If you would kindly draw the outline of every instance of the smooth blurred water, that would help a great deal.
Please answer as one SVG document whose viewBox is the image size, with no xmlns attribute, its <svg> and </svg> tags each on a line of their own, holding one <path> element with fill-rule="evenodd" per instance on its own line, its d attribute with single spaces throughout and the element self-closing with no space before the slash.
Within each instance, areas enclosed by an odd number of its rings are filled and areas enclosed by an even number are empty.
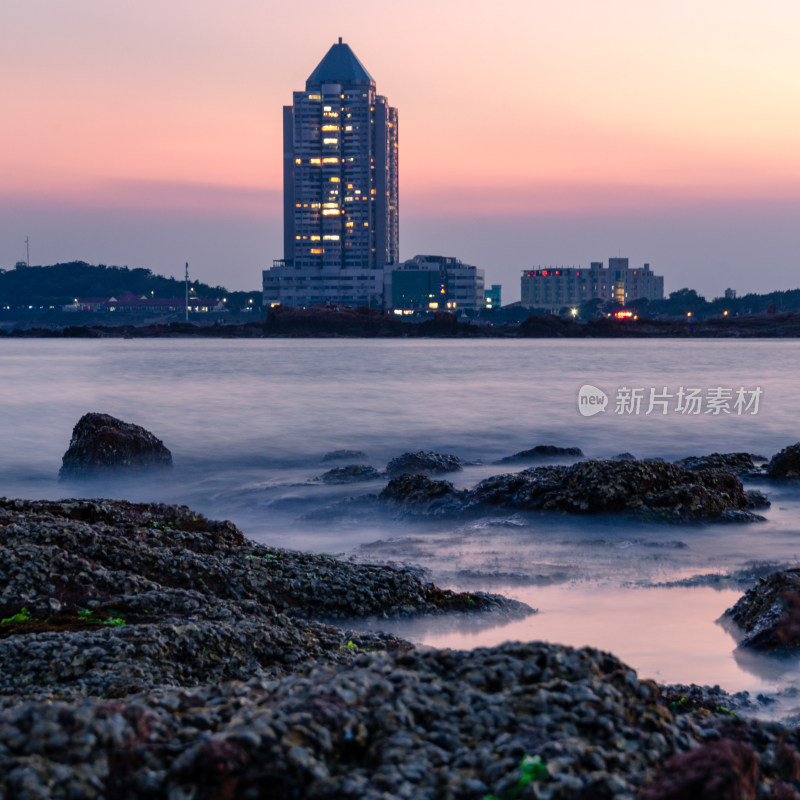
<svg viewBox="0 0 800 800">
<path fill-rule="evenodd" d="M 613 518 L 591 519 L 535 514 L 423 525 L 373 516 L 312 524 L 299 519 L 308 511 L 349 495 L 380 491 L 384 480 L 344 487 L 325 486 L 313 479 L 335 464 L 322 462 L 324 452 L 341 448 L 362 450 L 379 470 L 392 457 L 409 450 L 449 451 L 472 463 L 452 478 L 458 486 L 472 486 L 484 476 L 510 470 L 491 462 L 539 443 L 581 447 L 588 457 L 610 457 L 627 450 L 637 456 L 672 459 L 711 452 L 747 451 L 769 456 L 800 439 L 800 341 L 589 341 L 151 340 L 105 340 L 5 340 L 0 343 L 0 494 L 25 497 L 100 496 L 183 503 L 211 516 L 232 519 L 250 536 L 282 546 L 347 554 L 362 559 L 419 563 L 438 581 L 466 589 L 486 588 L 517 597 L 540 609 L 540 614 L 503 626 L 472 620 L 423 620 L 396 627 L 415 640 L 443 646 L 473 646 L 511 638 L 541 638 L 608 648 L 646 674 L 664 681 L 720 683 L 727 688 L 769 689 L 800 681 L 796 663 L 745 659 L 715 620 L 740 592 L 707 588 L 652 588 L 690 575 L 737 570 L 753 561 L 797 564 L 800 551 L 800 488 L 793 484 L 758 486 L 774 499 L 766 523 L 747 525 L 649 526 Z M 176 466 L 165 475 L 100 481 L 57 481 L 57 472 L 76 420 L 89 410 L 105 412 L 151 429 L 172 450 Z M 614 395 L 622 386 L 676 390 L 680 387 L 762 387 L 758 414 L 685 416 L 675 413 L 627 415 L 614 414 Z M 585 382 L 604 389 L 612 397 L 606 412 L 587 419 L 577 412 L 577 392 Z"/>
</svg>

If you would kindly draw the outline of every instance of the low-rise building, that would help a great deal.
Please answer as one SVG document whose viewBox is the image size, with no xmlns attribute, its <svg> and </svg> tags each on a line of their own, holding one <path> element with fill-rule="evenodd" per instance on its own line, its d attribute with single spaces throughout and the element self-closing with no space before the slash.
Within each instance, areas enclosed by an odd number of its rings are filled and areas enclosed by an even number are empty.
<svg viewBox="0 0 800 800">
<path fill-rule="evenodd" d="M 396 313 L 445 310 L 455 311 L 478 310 L 484 306 L 484 270 L 465 264 L 456 258 L 432 255 L 419 255 L 395 267 L 386 268 L 384 276 L 384 294 L 386 306 Z"/>
<path fill-rule="evenodd" d="M 336 305 L 383 307 L 384 269 L 342 268 L 326 272 L 315 267 L 302 267 L 289 264 L 277 259 L 270 270 L 263 271 L 263 302 L 265 307 L 278 304 L 300 307 L 308 307 L 321 303 L 329 302 Z"/>
<path fill-rule="evenodd" d="M 591 262 L 589 268 L 557 267 L 537 268 L 523 271 L 521 282 L 521 304 L 528 308 L 559 309 L 565 306 L 578 306 L 592 299 L 598 299 L 605 302 L 613 301 L 621 305 L 642 298 L 653 300 L 663 299 L 663 277 L 655 275 L 647 263 L 641 268 L 630 268 L 628 258 L 615 257 L 610 259 L 608 268 L 603 267 L 603 262 Z"/>
</svg>

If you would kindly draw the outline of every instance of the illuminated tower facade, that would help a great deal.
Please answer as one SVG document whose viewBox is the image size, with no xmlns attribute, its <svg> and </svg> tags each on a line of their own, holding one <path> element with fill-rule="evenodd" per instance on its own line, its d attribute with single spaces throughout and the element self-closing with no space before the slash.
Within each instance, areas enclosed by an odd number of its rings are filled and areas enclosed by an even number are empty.
<svg viewBox="0 0 800 800">
<path fill-rule="evenodd" d="M 264 274 L 265 299 L 296 305 L 308 305 L 326 300 L 375 305 L 382 291 L 382 270 L 399 261 L 398 157 L 398 111 L 376 92 L 375 81 L 347 44 L 338 39 L 308 78 L 305 90 L 294 92 L 292 105 L 283 109 L 284 169 L 284 258 Z"/>
</svg>

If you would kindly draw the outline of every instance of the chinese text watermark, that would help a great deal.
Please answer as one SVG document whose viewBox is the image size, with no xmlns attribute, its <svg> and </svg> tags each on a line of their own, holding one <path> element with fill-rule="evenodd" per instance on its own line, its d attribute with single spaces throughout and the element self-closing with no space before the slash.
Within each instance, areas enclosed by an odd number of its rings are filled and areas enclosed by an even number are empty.
<svg viewBox="0 0 800 800">
<path fill-rule="evenodd" d="M 644 416 L 676 414 L 685 416 L 702 415 L 720 416 L 727 415 L 742 416 L 758 414 L 763 391 L 762 386 L 681 386 L 676 388 L 664 387 L 621 386 L 617 389 L 613 404 L 604 390 L 590 384 L 584 384 L 578 392 L 578 409 L 582 416 L 592 416 L 605 411 L 608 406 L 611 413 L 631 416 L 640 415 Z"/>
</svg>

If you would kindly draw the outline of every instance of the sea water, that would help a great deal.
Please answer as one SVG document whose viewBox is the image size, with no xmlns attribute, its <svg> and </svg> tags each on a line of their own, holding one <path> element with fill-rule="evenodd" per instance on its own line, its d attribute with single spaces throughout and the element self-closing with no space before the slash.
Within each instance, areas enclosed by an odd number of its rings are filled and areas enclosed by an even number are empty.
<svg viewBox="0 0 800 800">
<path fill-rule="evenodd" d="M 467 648 L 512 640 L 538 639 L 610 649 L 645 676 L 668 682 L 720 684 L 724 689 L 766 692 L 800 685 L 798 660 L 749 655 L 737 648 L 735 636 L 716 620 L 743 592 L 728 574 L 756 574 L 767 565 L 800 564 L 800 485 L 749 481 L 772 499 L 766 522 L 745 524 L 654 525 L 611 517 L 588 518 L 549 514 L 488 514 L 477 519 L 420 523 L 372 514 L 307 520 L 308 513 L 349 496 L 379 492 L 386 480 L 332 487 L 316 479 L 339 462 L 323 462 L 325 452 L 343 448 L 364 451 L 364 461 L 382 470 L 390 458 L 415 449 L 457 454 L 467 466 L 447 477 L 458 487 L 470 487 L 486 476 L 522 468 L 492 462 L 540 443 L 580 447 L 589 458 L 609 458 L 626 451 L 640 458 L 675 459 L 714 452 L 746 451 L 767 457 L 800 439 L 800 341 L 552 340 L 350 340 L 322 339 L 205 340 L 181 339 L 23 340 L 0 340 L 0 495 L 33 498 L 100 496 L 186 504 L 211 517 L 232 519 L 249 537 L 283 547 L 339 554 L 365 561 L 412 564 L 441 585 L 469 591 L 490 590 L 522 600 L 539 612 L 518 621 L 474 615 L 366 623 L 390 629 L 424 645 Z M 173 452 L 174 468 L 163 474 L 103 480 L 58 480 L 57 473 L 74 424 L 87 411 L 101 411 L 148 428 Z M 599 390 L 609 399 L 603 411 L 587 417 L 578 412 L 581 386 Z M 700 393 L 700 413 L 680 413 L 689 389 Z M 637 409 L 624 401 L 635 390 L 642 401 Z M 726 407 L 714 412 L 713 396 L 728 398 Z"/>
</svg>

